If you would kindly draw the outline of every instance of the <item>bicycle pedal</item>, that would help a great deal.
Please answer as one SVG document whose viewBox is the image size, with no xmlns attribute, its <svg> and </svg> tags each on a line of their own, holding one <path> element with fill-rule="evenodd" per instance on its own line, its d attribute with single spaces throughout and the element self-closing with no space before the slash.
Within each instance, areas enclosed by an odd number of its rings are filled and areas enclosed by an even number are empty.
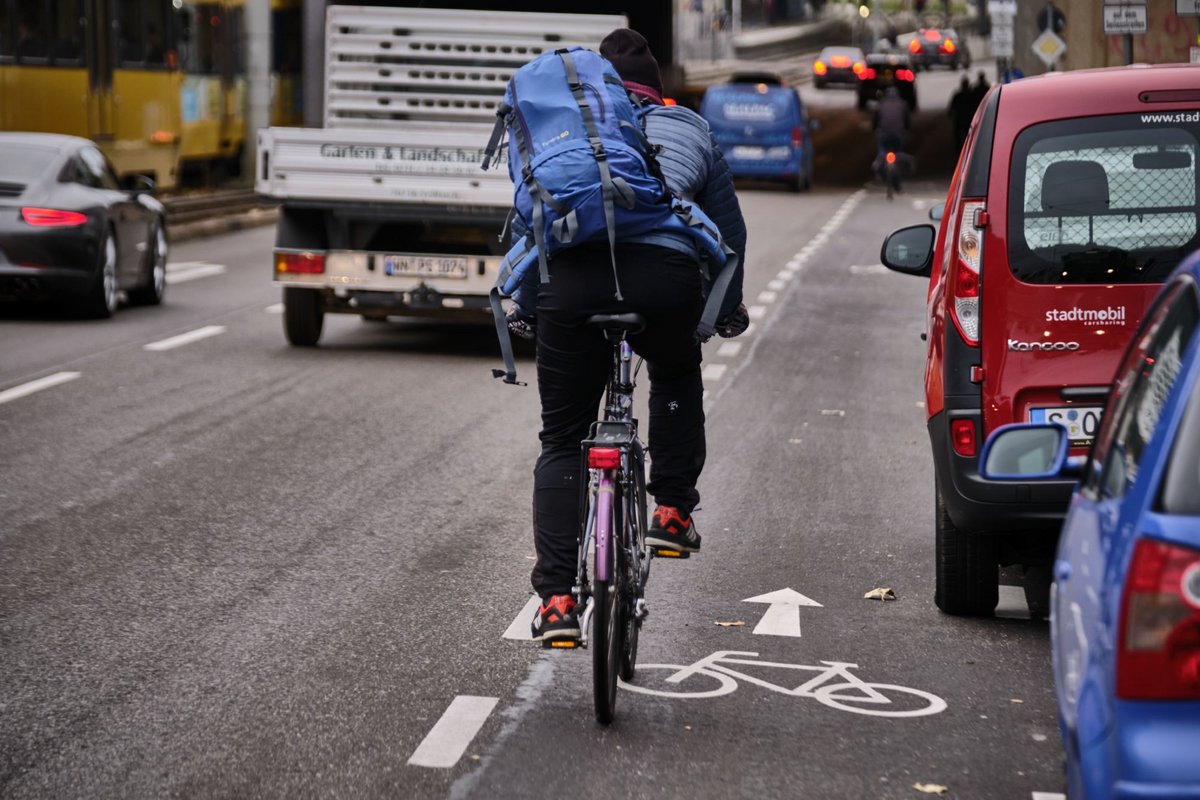
<svg viewBox="0 0 1200 800">
<path fill-rule="evenodd" d="M 653 548 L 652 551 L 656 556 L 660 557 L 678 559 L 686 559 L 690 557 L 690 552 L 686 551 L 678 551 L 666 548 Z"/>
<path fill-rule="evenodd" d="M 560 638 L 556 639 L 543 640 L 542 645 L 543 649 L 577 649 L 581 647 L 581 641 L 577 639 L 572 639 Z"/>
</svg>

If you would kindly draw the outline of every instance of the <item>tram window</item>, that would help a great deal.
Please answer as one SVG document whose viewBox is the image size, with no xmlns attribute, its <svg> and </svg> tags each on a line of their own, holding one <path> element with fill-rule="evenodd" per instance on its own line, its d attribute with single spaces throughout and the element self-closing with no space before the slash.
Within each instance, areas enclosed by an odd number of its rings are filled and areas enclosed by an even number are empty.
<svg viewBox="0 0 1200 800">
<path fill-rule="evenodd" d="M 217 52 L 221 38 L 222 19 L 219 5 L 201 5 L 195 6 L 185 5 L 178 13 L 178 21 L 180 32 L 180 63 L 184 70 L 192 74 L 213 75 L 219 73 Z"/>
<path fill-rule="evenodd" d="M 118 58 L 121 65 L 161 67 L 169 64 L 172 59 L 167 45 L 168 19 L 167 4 L 153 0 L 118 0 L 116 7 L 118 18 Z"/>
<path fill-rule="evenodd" d="M 44 0 L 18 0 L 15 4 L 16 27 L 13 48 L 13 55 L 19 63 L 45 64 L 48 60 L 48 52 L 46 34 L 48 27 L 48 7 Z"/>
<path fill-rule="evenodd" d="M 300 52 L 300 43 L 302 39 L 302 20 L 298 8 L 283 8 L 272 11 L 272 71 L 286 75 L 299 75 L 301 71 Z"/>
<path fill-rule="evenodd" d="M 79 0 L 51 0 L 50 6 L 51 16 L 51 27 L 50 56 L 54 64 L 60 66 L 82 66 L 82 30 L 84 13 Z"/>
</svg>

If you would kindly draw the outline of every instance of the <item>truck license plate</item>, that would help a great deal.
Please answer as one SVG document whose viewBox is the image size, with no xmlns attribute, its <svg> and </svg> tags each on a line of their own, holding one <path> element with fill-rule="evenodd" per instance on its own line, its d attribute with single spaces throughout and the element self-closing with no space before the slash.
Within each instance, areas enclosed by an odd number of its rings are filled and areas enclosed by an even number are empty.
<svg viewBox="0 0 1200 800">
<path fill-rule="evenodd" d="M 469 266 L 469 259 L 460 257 L 419 256 L 415 255 L 384 255 L 383 260 L 383 273 L 388 276 L 421 277 L 464 279 L 468 276 Z"/>
<path fill-rule="evenodd" d="M 1052 407 L 1030 408 L 1029 422 L 1039 424 L 1058 424 L 1067 429 L 1071 447 L 1091 446 L 1098 429 L 1103 407 L 1087 407 L 1065 406 L 1063 407 Z"/>
</svg>

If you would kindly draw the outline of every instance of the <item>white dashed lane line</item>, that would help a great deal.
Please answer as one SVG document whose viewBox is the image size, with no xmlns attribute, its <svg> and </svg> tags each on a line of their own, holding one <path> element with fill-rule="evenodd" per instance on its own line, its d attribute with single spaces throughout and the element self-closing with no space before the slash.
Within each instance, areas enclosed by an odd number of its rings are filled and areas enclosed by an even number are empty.
<svg viewBox="0 0 1200 800">
<path fill-rule="evenodd" d="M 533 595 L 528 600 L 525 605 L 503 634 L 502 638 L 513 640 L 523 640 L 528 641 L 532 639 L 531 624 L 534 615 L 539 607 L 540 599 L 537 595 Z"/>
<path fill-rule="evenodd" d="M 218 325 L 211 325 L 145 345 L 143 349 L 156 352 L 170 350 L 206 338 L 225 333 L 226 327 Z"/>
<path fill-rule="evenodd" d="M 719 346 L 717 352 L 717 356 L 731 358 L 737 356 L 743 345 L 740 341 L 725 341 Z"/>
<path fill-rule="evenodd" d="M 462 695 L 456 697 L 407 762 L 412 766 L 448 769 L 456 764 L 497 704 L 499 698 Z"/>
<path fill-rule="evenodd" d="M 1031 800 L 1066 800 L 1066 795 L 1061 793 L 1047 792 L 1040 792 L 1034 791 Z"/>
<path fill-rule="evenodd" d="M 165 280 L 167 284 L 175 284 L 212 276 L 222 274 L 226 271 L 226 265 L 201 262 L 178 262 L 168 263 Z"/>
<path fill-rule="evenodd" d="M 48 388 L 62 384 L 80 378 L 81 372 L 64 371 L 30 381 L 0 392 L 0 404 L 15 400 Z"/>
<path fill-rule="evenodd" d="M 264 311 L 269 314 L 282 314 L 284 311 L 284 307 L 282 303 L 276 303 L 269 306 L 265 307 Z"/>
</svg>

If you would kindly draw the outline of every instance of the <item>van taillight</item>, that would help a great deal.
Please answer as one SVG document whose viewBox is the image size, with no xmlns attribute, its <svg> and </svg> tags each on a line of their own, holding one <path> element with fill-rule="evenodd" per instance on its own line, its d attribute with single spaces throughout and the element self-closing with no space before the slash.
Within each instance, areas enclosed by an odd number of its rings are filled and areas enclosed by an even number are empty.
<svg viewBox="0 0 1200 800">
<path fill-rule="evenodd" d="M 318 252 L 288 252 L 276 251 L 275 256 L 275 264 L 277 273 L 306 274 L 322 274 L 325 270 L 325 254 Z"/>
<path fill-rule="evenodd" d="M 793 127 L 791 134 L 791 141 L 792 147 L 797 148 L 802 146 L 804 139 L 804 130 L 800 127 Z"/>
<path fill-rule="evenodd" d="M 1144 539 L 1137 542 L 1127 574 L 1123 598 L 1116 664 L 1116 693 L 1122 699 L 1157 700 L 1200 699 L 1200 551 Z"/>
<path fill-rule="evenodd" d="M 953 321 L 960 334 L 968 345 L 978 346 L 980 329 L 979 299 L 982 261 L 982 230 L 976 227 L 976 218 L 984 211 L 985 205 L 983 201 L 964 201 L 955 228 L 956 267 L 954 271 L 952 292 L 953 302 Z"/>
<path fill-rule="evenodd" d="M 974 422 L 969 419 L 956 419 L 951 422 L 951 435 L 954 451 L 961 456 L 975 456 L 977 451 L 977 445 Z"/>
</svg>

